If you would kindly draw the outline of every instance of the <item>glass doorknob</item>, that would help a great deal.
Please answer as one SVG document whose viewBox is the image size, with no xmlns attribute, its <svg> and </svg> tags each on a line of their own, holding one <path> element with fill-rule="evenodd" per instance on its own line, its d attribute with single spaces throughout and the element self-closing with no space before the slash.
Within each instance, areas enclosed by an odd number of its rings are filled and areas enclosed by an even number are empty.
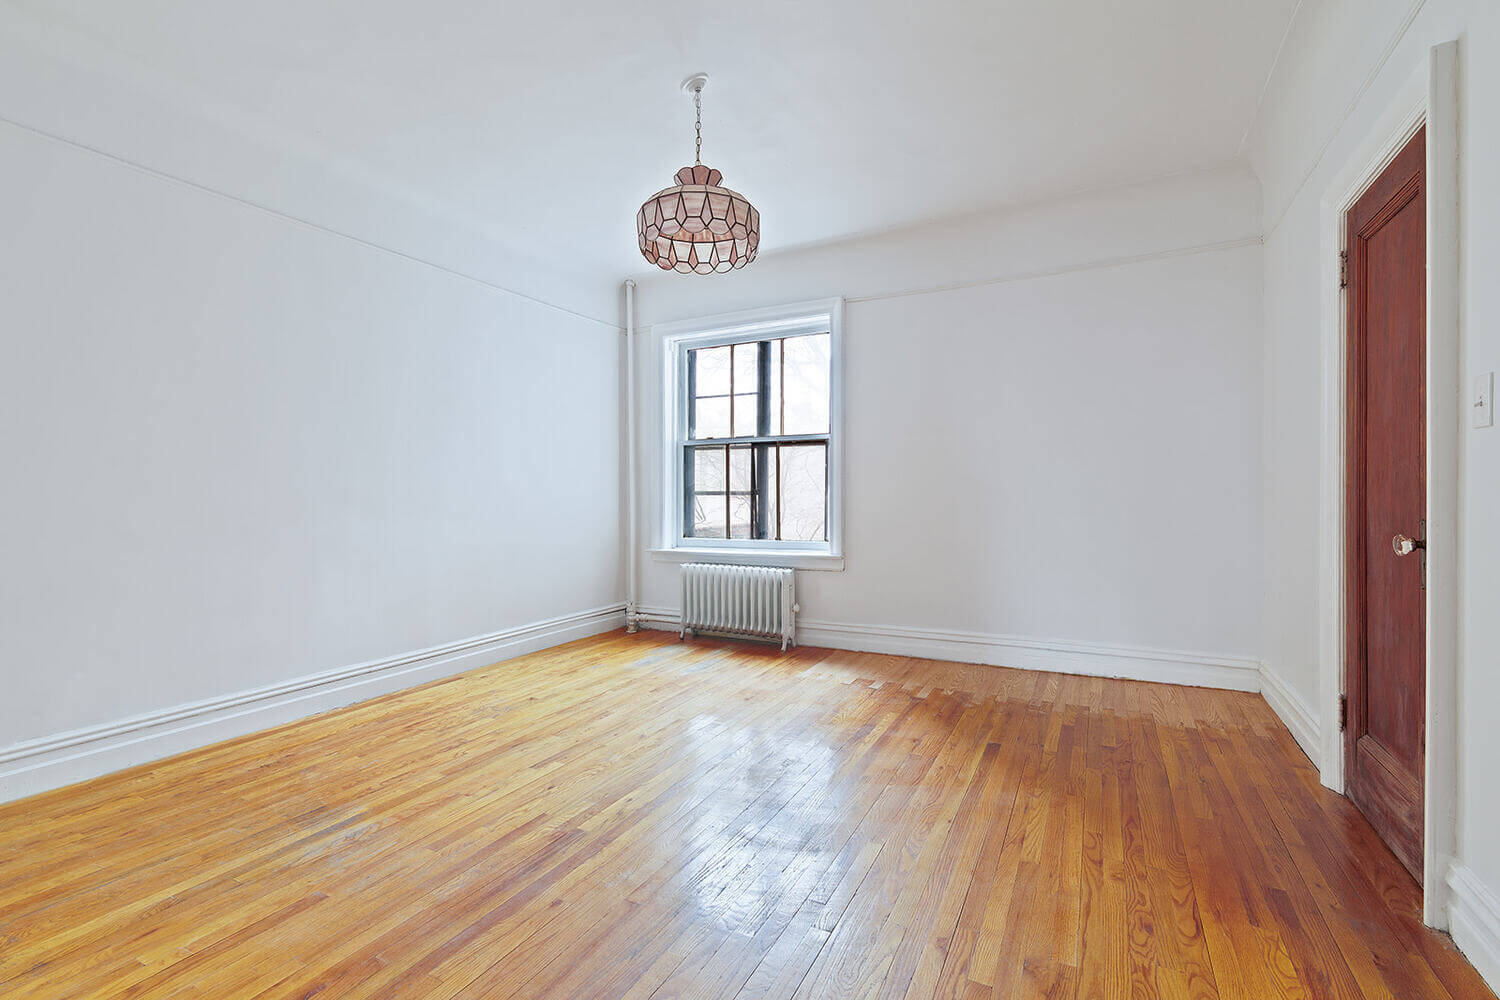
<svg viewBox="0 0 1500 1000">
<path fill-rule="evenodd" d="M 1392 539 L 1392 548 L 1397 556 L 1406 556 L 1416 549 L 1425 548 L 1425 541 L 1421 539 L 1414 539 L 1398 532 Z"/>
</svg>

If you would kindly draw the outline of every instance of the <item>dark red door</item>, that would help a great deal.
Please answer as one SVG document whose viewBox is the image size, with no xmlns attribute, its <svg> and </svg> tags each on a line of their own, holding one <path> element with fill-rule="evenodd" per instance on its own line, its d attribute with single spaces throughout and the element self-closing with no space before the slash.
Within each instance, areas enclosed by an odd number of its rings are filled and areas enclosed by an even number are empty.
<svg viewBox="0 0 1500 1000">
<path fill-rule="evenodd" d="M 1346 677 L 1347 717 L 1345 731 L 1346 791 L 1408 870 L 1420 880 L 1423 861 L 1423 808 L 1425 733 L 1425 447 L 1426 311 L 1425 130 L 1419 132 L 1350 209 L 1347 219 L 1348 440 L 1346 554 L 1349 607 Z"/>
</svg>

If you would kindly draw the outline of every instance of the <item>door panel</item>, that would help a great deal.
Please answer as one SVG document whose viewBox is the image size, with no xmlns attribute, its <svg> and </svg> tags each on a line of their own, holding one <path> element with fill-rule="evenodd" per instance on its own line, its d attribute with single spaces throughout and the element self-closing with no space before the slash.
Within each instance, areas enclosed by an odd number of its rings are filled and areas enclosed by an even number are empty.
<svg viewBox="0 0 1500 1000">
<path fill-rule="evenodd" d="M 1399 553 L 1392 542 L 1400 534 L 1425 544 L 1426 231 L 1424 178 L 1425 132 L 1419 132 L 1350 210 L 1347 218 L 1349 410 L 1347 543 L 1349 627 L 1346 690 L 1349 710 L 1345 738 L 1347 792 L 1404 864 L 1418 878 L 1421 874 L 1425 731 L 1425 548 Z"/>
</svg>

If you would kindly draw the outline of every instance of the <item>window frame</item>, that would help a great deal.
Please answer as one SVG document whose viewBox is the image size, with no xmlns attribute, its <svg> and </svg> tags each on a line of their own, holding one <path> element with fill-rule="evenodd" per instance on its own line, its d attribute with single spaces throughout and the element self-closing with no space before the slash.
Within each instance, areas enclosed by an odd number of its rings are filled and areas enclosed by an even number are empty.
<svg viewBox="0 0 1500 1000">
<path fill-rule="evenodd" d="M 810 569 L 842 569 L 842 299 L 836 298 L 747 311 L 655 326 L 653 333 L 661 340 L 663 421 L 662 426 L 659 545 L 651 554 L 666 561 L 712 561 L 791 566 Z M 685 454 L 691 446 L 687 434 L 686 368 L 688 351 L 818 333 L 829 334 L 829 423 L 827 442 L 827 541 L 799 541 L 689 537 L 685 533 Z M 731 437 L 711 440 L 714 445 L 748 444 L 765 440 L 822 439 L 822 434 Z"/>
</svg>

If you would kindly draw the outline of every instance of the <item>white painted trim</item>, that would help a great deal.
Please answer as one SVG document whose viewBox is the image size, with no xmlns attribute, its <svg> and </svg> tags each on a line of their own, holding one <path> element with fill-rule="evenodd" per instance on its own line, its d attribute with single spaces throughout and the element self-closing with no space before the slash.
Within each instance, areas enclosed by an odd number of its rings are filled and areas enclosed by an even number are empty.
<svg viewBox="0 0 1500 1000">
<path fill-rule="evenodd" d="M 1460 637 L 1459 592 L 1462 554 L 1460 518 L 1460 452 L 1466 411 L 1462 372 L 1460 213 L 1459 43 L 1449 42 L 1430 49 L 1426 145 L 1427 227 L 1427 524 L 1425 785 L 1424 822 L 1424 921 L 1434 927 L 1447 927 L 1449 885 L 1443 877 L 1457 854 L 1458 796 L 1458 685 Z"/>
<path fill-rule="evenodd" d="M 1264 244 L 1263 235 L 1257 234 L 1211 243 L 1185 246 L 1115 257 L 1083 261 L 1051 267 L 940 285 L 918 287 L 860 295 L 848 295 L 844 301 L 853 304 L 957 291 L 980 287 L 1036 280 L 1096 270 L 1125 267 L 1143 263 L 1225 251 Z"/>
<path fill-rule="evenodd" d="M 1460 864 L 1453 864 L 1447 872 L 1448 898 L 1448 922 L 1454 942 L 1491 988 L 1500 993 L 1500 897 L 1478 879 L 1472 870 Z"/>
<path fill-rule="evenodd" d="M 964 631 L 830 622 L 798 618 L 795 641 L 802 645 L 1026 669 L 1256 692 L 1260 693 L 1316 767 L 1319 763 L 1318 718 L 1307 702 L 1264 664 L 1252 658 L 1200 652 Z M 670 607 L 642 607 L 638 618 L 643 627 L 672 631 L 678 629 L 679 611 Z"/>
<path fill-rule="evenodd" d="M 832 298 L 750 309 L 726 314 L 653 325 L 648 329 L 660 349 L 659 382 L 660 420 L 657 437 L 659 479 L 655 554 L 680 549 L 694 562 L 716 549 L 733 550 L 749 564 L 762 564 L 757 552 L 771 554 L 775 565 L 798 566 L 798 555 L 817 554 L 827 557 L 820 566 L 807 568 L 841 569 L 843 552 L 843 405 L 844 299 Z M 714 346 L 826 330 L 830 337 L 827 529 L 827 543 L 752 542 L 698 545 L 682 536 L 678 503 L 682 493 L 681 469 L 675 457 L 687 424 L 678 400 L 685 346 Z M 711 557 L 700 561 L 722 561 Z"/>
<path fill-rule="evenodd" d="M 1162 260 L 1168 260 L 1262 245 L 1265 237 L 1258 233 L 1211 243 L 1172 247 L 1135 254 L 1087 260 L 1027 271 L 1012 272 L 960 282 L 846 296 L 842 300 L 847 305 L 901 298 L 945 293 L 995 285 L 1025 282 L 1097 270 L 1120 268 Z M 1133 185 L 1124 184 L 1100 189 L 1090 189 L 1075 193 L 1081 195 L 1113 190 Z M 675 322 L 655 324 L 654 330 L 658 331 L 682 325 Z M 1151 180 L 1159 180 L 1198 172 L 1184 171 L 1159 176 Z M 837 242 L 856 242 L 873 237 L 865 236 Z"/>
<path fill-rule="evenodd" d="M 1255 109 L 1236 149 L 1236 158 L 1242 157 L 1246 154 L 1253 132 L 1258 121 L 1271 85 L 1274 79 L 1287 43 L 1290 38 L 1303 4 L 1304 0 L 1297 0 L 1288 19 L 1270 66 L 1262 82 L 1258 95 Z"/>
<path fill-rule="evenodd" d="M 1260 663 L 1252 658 L 1198 652 L 952 630 L 830 622 L 798 618 L 796 639 L 799 645 L 861 651 L 1026 669 L 1258 692 L 1260 685 Z M 676 608 L 641 608 L 640 622 L 647 627 L 675 631 L 680 616 Z"/>
<path fill-rule="evenodd" d="M 1263 662 L 1260 666 L 1261 692 L 1268 704 L 1281 720 L 1313 764 L 1321 770 L 1322 764 L 1321 730 L 1317 713 L 1282 677 Z"/>
<path fill-rule="evenodd" d="M 1404 38 L 1427 0 L 1411 0 L 1410 6 L 1371 68 L 1329 131 L 1326 138 L 1301 178 L 1289 194 L 1272 224 L 1264 227 L 1264 236 L 1268 238 L 1279 229 L 1293 205 L 1315 173 L 1335 141 Z"/>
<path fill-rule="evenodd" d="M 1346 357 L 1344 297 L 1339 286 L 1339 254 L 1344 248 L 1344 217 L 1348 209 L 1420 127 L 1426 115 L 1425 74 L 1417 73 L 1407 82 L 1351 161 L 1332 183 L 1320 204 L 1320 241 L 1322 302 L 1321 337 L 1323 395 L 1322 399 L 1319 577 L 1322 597 L 1319 610 L 1320 656 L 1319 672 L 1322 730 L 1321 779 L 1324 785 L 1342 794 L 1344 786 L 1342 736 L 1338 728 L 1339 699 L 1343 692 L 1344 630 L 1344 509 Z"/>
<path fill-rule="evenodd" d="M 745 309 L 704 317 L 657 323 L 648 328 L 652 334 L 667 342 L 721 335 L 726 336 L 725 343 L 755 338 L 760 335 L 775 333 L 804 323 L 810 331 L 814 326 L 821 326 L 837 311 L 843 300 L 836 297 Z"/>
<path fill-rule="evenodd" d="M 353 243 L 421 266 L 585 320 L 618 330 L 617 323 L 560 304 L 396 248 L 297 216 L 273 207 L 136 161 L 115 153 L 0 115 L 0 123 L 49 141 L 88 153 L 145 175 L 252 209 L 304 228 Z"/>
<path fill-rule="evenodd" d="M 624 605 L 616 604 L 289 680 L 19 743 L 0 749 L 0 803 L 204 746 L 311 715 L 622 626 Z"/>
<path fill-rule="evenodd" d="M 774 550 L 691 548 L 659 548 L 649 550 L 654 561 L 681 565 L 692 562 L 765 566 L 779 566 L 812 571 L 843 571 L 845 558 L 824 552 L 801 552 L 793 550 Z"/>
<path fill-rule="evenodd" d="M 1322 708 L 1322 782 L 1337 792 L 1344 789 L 1342 734 L 1338 731 L 1338 701 L 1343 689 L 1344 641 L 1344 507 L 1345 313 L 1336 270 L 1347 210 L 1421 126 L 1427 124 L 1428 313 L 1427 474 L 1428 559 L 1426 680 L 1427 696 L 1424 826 L 1424 921 L 1430 926 L 1445 930 L 1449 916 L 1447 871 L 1456 847 L 1457 749 L 1458 560 L 1461 556 L 1458 513 L 1461 418 L 1460 352 L 1459 189 L 1457 41 L 1432 47 L 1427 63 L 1414 72 L 1321 200 L 1323 412 L 1320 512 L 1320 684 Z"/>
</svg>

